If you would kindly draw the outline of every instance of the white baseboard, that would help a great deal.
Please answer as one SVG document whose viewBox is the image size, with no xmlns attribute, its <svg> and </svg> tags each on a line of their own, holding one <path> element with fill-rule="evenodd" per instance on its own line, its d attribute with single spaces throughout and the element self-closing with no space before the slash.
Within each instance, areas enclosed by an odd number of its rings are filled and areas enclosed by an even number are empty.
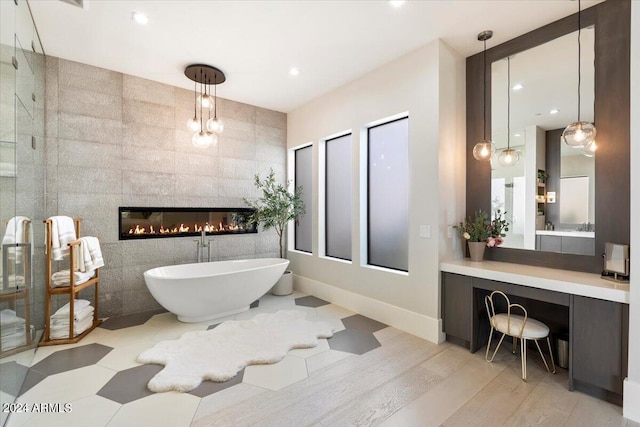
<svg viewBox="0 0 640 427">
<path fill-rule="evenodd" d="M 294 288 L 358 313 L 434 343 L 442 343 L 445 338 L 442 328 L 441 320 L 432 318 L 422 314 L 417 313 L 377 300 L 298 275 L 294 275 Z"/>
<path fill-rule="evenodd" d="M 626 418 L 635 422 L 640 422 L 640 382 L 630 381 L 628 378 L 624 380 L 623 403 L 623 416 Z"/>
</svg>

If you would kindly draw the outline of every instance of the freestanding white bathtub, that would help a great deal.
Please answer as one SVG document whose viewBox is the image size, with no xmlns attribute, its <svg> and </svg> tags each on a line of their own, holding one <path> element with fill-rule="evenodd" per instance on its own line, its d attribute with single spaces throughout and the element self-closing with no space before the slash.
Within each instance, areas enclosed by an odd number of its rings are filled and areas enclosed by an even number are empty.
<svg viewBox="0 0 640 427">
<path fill-rule="evenodd" d="M 282 275 L 289 263 L 287 259 L 273 258 L 196 263 L 161 267 L 148 270 L 144 274 L 146 285 L 156 301 L 169 311 L 177 315 L 178 319 L 183 322 L 200 322 L 232 315 L 249 309 L 250 304 L 268 292 Z"/>
</svg>

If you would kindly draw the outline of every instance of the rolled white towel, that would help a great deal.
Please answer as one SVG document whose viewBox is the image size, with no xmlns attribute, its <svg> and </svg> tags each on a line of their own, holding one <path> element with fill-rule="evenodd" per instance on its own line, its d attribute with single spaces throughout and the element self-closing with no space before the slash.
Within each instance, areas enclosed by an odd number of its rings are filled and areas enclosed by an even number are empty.
<svg viewBox="0 0 640 427">
<path fill-rule="evenodd" d="M 61 287 L 70 286 L 70 274 L 69 270 L 62 270 L 52 274 L 52 287 Z M 75 284 L 77 286 L 86 282 L 95 276 L 95 271 L 86 272 L 84 273 L 76 271 L 74 272 Z"/>
<path fill-rule="evenodd" d="M 74 310 L 77 312 L 89 306 L 90 305 L 90 301 L 82 299 L 78 299 L 74 300 Z M 54 314 L 55 315 L 66 314 L 68 317 L 70 308 L 69 307 L 69 303 L 68 303 L 58 309 Z"/>
<path fill-rule="evenodd" d="M 78 322 L 82 321 L 88 317 L 92 316 L 94 312 L 94 306 L 88 306 L 79 310 L 75 310 L 74 321 Z M 51 317 L 51 322 L 53 326 L 53 324 L 60 325 L 67 325 L 68 327 L 69 321 L 69 313 L 64 314 L 53 314 Z"/>
</svg>

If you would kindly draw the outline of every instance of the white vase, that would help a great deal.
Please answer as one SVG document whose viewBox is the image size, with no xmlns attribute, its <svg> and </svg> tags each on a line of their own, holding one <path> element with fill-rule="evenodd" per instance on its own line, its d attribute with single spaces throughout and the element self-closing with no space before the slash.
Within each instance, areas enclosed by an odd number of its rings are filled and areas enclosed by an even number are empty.
<svg viewBox="0 0 640 427">
<path fill-rule="evenodd" d="M 272 288 L 271 291 L 272 295 L 281 296 L 290 295 L 293 291 L 293 275 L 291 271 L 286 270 L 281 277 Z"/>
</svg>

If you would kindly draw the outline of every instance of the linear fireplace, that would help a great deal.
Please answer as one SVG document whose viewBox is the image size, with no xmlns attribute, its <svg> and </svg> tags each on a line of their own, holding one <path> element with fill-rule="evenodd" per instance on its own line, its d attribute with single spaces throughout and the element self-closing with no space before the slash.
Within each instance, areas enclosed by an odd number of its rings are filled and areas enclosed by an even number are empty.
<svg viewBox="0 0 640 427">
<path fill-rule="evenodd" d="M 178 237 L 201 235 L 202 231 L 209 235 L 257 233 L 256 223 L 250 223 L 249 218 L 254 210 L 249 208 L 177 208 L 143 207 L 119 207 L 119 240 Z"/>
</svg>

